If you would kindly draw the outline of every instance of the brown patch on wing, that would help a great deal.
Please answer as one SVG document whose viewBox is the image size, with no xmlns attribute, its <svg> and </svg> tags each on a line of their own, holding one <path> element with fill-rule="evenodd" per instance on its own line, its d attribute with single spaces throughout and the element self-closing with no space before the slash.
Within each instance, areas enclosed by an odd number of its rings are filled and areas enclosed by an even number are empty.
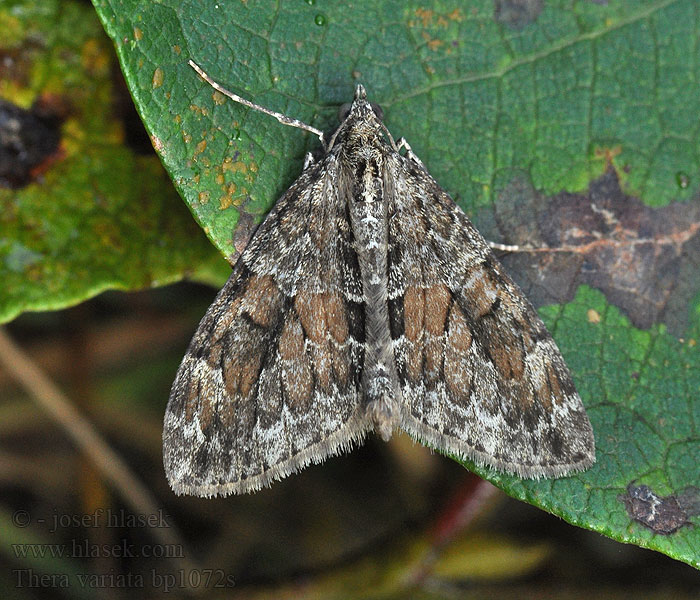
<svg viewBox="0 0 700 600">
<path fill-rule="evenodd" d="M 325 294 L 325 316 L 328 329 L 333 339 L 339 344 L 345 343 L 347 341 L 349 330 L 347 319 L 347 313 L 344 302 L 339 293 Z"/>
<path fill-rule="evenodd" d="M 214 405 L 214 401 L 217 395 L 209 393 L 209 390 L 202 389 L 200 387 L 199 396 L 199 401 L 200 405 L 198 415 L 199 420 L 202 431 L 206 431 L 210 426 L 214 416 L 216 413 L 216 408 Z M 201 387 L 205 382 L 200 380 L 200 385 Z"/>
<path fill-rule="evenodd" d="M 520 324 L 508 314 L 504 314 L 501 309 L 497 309 L 497 315 L 485 317 L 489 322 L 488 332 L 482 341 L 487 345 L 489 355 L 502 378 L 509 380 L 520 380 L 524 372 L 525 362 L 525 357 L 520 328 L 529 326 L 525 324 Z"/>
<path fill-rule="evenodd" d="M 307 409 L 313 393 L 313 378 L 308 357 L 305 352 L 304 335 L 302 327 L 293 311 L 289 311 L 279 341 L 278 349 L 281 360 L 286 361 L 283 367 L 283 384 L 290 409 L 302 411 Z"/>
<path fill-rule="evenodd" d="M 428 335 L 425 341 L 424 354 L 424 371 L 426 380 L 433 380 L 439 378 L 443 369 L 444 346 L 444 338 L 447 315 L 451 302 L 451 294 L 445 285 L 435 285 L 425 289 L 424 296 L 425 307 L 424 312 L 424 325 L 425 331 Z"/>
<path fill-rule="evenodd" d="M 348 312 L 343 299 L 338 293 L 329 294 L 325 304 L 327 325 L 331 338 L 329 345 L 332 357 L 333 370 L 337 383 L 341 389 L 346 387 L 351 376 L 351 371 L 353 367 L 350 363 L 350 347 L 340 347 L 348 342 L 349 334 Z"/>
<path fill-rule="evenodd" d="M 324 321 L 323 306 L 323 294 L 312 294 L 300 291 L 294 299 L 294 307 L 307 338 L 316 344 L 320 344 L 324 341 L 326 330 Z"/>
<path fill-rule="evenodd" d="M 416 286 L 407 287 L 403 304 L 404 326 L 404 334 L 408 342 L 406 349 L 406 371 L 410 380 L 416 382 L 422 379 L 427 383 L 434 381 L 441 376 L 443 364 L 446 322 L 452 296 L 446 286 L 439 284 L 424 288 Z"/>
<path fill-rule="evenodd" d="M 552 409 L 552 401 L 559 405 L 563 404 L 565 399 L 561 379 L 562 375 L 550 361 L 542 356 L 542 351 L 533 349 L 533 352 L 537 352 L 537 363 L 532 366 L 533 370 L 541 370 L 542 374 L 541 377 L 531 378 L 534 386 L 533 397 L 545 412 L 549 413 Z"/>
<path fill-rule="evenodd" d="M 256 349 L 250 349 L 246 352 L 229 352 L 223 356 L 221 363 L 223 380 L 228 394 L 233 399 L 239 397 L 246 398 L 257 381 L 261 370 L 263 355 L 262 349 L 254 348 Z"/>
<path fill-rule="evenodd" d="M 425 289 L 424 299 L 425 303 L 425 330 L 429 333 L 436 336 L 440 336 L 444 333 L 446 320 L 451 301 L 451 294 L 445 285 L 435 285 Z"/>
<path fill-rule="evenodd" d="M 236 399 L 227 400 L 217 407 L 217 413 L 221 422 L 223 427 L 226 428 L 233 427 L 236 421 L 236 418 L 240 420 L 241 416 L 241 403 Z"/>
<path fill-rule="evenodd" d="M 341 389 L 347 386 L 350 376 L 350 372 L 352 368 L 356 368 L 356 366 L 350 364 L 349 354 L 350 355 L 349 349 L 342 349 L 332 348 L 333 360 L 333 371 L 338 385 Z"/>
<path fill-rule="evenodd" d="M 560 384 L 561 384 L 559 372 L 557 371 L 552 363 L 547 362 L 545 366 L 546 379 L 550 393 L 543 398 L 541 403 L 544 405 L 547 410 L 551 410 L 551 401 L 553 400 L 558 405 L 562 405 L 564 400 L 564 394 Z"/>
<path fill-rule="evenodd" d="M 191 420 L 196 415 L 203 430 L 207 430 L 218 415 L 224 427 L 232 425 L 235 420 L 240 420 L 241 400 L 248 399 L 258 383 L 263 367 L 263 363 L 271 348 L 271 335 L 281 317 L 283 296 L 273 279 L 268 276 L 259 276 L 243 271 L 232 275 L 223 291 L 229 294 L 219 297 L 207 315 L 209 322 L 204 329 L 210 342 L 195 353 L 203 362 L 194 364 L 187 391 L 186 410 L 186 419 Z M 220 373 L 227 400 L 221 403 L 222 395 L 216 373 Z M 197 335 L 202 336 L 201 330 Z"/>
<path fill-rule="evenodd" d="M 233 323 L 239 316 L 240 309 L 242 301 L 241 297 L 237 296 L 231 303 L 226 306 L 224 311 L 219 317 L 216 323 L 211 337 L 215 342 L 221 339 L 224 334 L 229 330 Z M 218 364 L 220 357 L 221 345 L 215 343 L 212 346 L 208 361 L 212 366 Z"/>
<path fill-rule="evenodd" d="M 184 403 L 185 413 L 185 418 L 186 422 L 191 422 L 196 411 L 199 407 L 199 400 L 198 396 L 199 390 L 199 384 L 191 375 L 187 383 L 187 396 Z"/>
<path fill-rule="evenodd" d="M 316 381 L 322 390 L 329 392 L 335 380 L 342 388 L 346 385 L 350 375 L 349 364 L 349 348 L 340 348 L 339 345 L 346 343 L 349 335 L 349 326 L 347 320 L 347 311 L 342 297 L 336 292 L 326 292 L 318 294 L 299 292 L 294 301 L 294 307 L 306 336 L 312 343 L 311 353 Z"/>
<path fill-rule="evenodd" d="M 280 357 L 284 360 L 294 360 L 304 354 L 304 340 L 303 331 L 295 314 L 288 314 L 279 339 L 278 348 Z"/>
<path fill-rule="evenodd" d="M 486 264 L 479 264 L 470 272 L 463 291 L 462 295 L 469 308 L 470 316 L 475 319 L 482 317 L 491 311 L 493 305 L 499 294 L 499 287 L 492 277 L 492 273 L 488 268 Z"/>
<path fill-rule="evenodd" d="M 423 331 L 425 301 L 423 288 L 415 286 L 409 286 L 406 290 L 404 300 L 404 332 L 406 337 L 412 342 L 418 341 L 422 335 Z"/>
<path fill-rule="evenodd" d="M 455 398 L 469 399 L 472 382 L 472 376 L 469 356 L 473 338 L 469 323 L 460 307 L 456 303 L 452 304 L 447 325 L 447 335 L 444 366 L 444 373 L 446 385 Z"/>
<path fill-rule="evenodd" d="M 241 307 L 250 317 L 256 324 L 262 327 L 266 327 L 270 325 L 272 315 L 278 311 L 282 301 L 282 295 L 272 276 L 268 275 L 261 276 L 255 275 L 251 275 L 247 283 L 245 291 L 241 294 Z"/>
<path fill-rule="evenodd" d="M 212 369 L 221 369 L 223 382 L 229 397 L 233 400 L 247 397 L 256 383 L 260 374 L 263 360 L 269 349 L 270 336 L 265 334 L 279 321 L 283 300 L 283 296 L 272 277 L 266 276 L 250 275 L 240 291 L 230 305 L 226 306 L 219 316 L 212 334 L 212 341 L 206 361 Z M 215 390 L 203 390 L 198 390 L 199 398 L 215 398 Z M 209 377 L 200 377 L 200 386 L 213 385 Z M 252 331 L 257 327 L 263 328 L 264 333 Z M 250 320 L 242 319 L 244 313 Z"/>
</svg>

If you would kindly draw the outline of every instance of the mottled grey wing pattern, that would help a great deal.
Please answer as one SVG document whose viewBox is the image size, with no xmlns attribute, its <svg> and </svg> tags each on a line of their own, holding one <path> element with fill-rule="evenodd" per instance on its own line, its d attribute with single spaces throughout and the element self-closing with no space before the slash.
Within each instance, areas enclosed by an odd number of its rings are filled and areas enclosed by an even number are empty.
<svg viewBox="0 0 700 600">
<path fill-rule="evenodd" d="M 166 412 L 163 435 L 165 472 L 175 492 L 206 496 L 253 491 L 300 468 L 348 448 L 370 429 L 361 405 L 364 326 L 361 279 L 342 187 L 338 188 L 336 158 L 328 156 L 319 164 L 309 166 L 280 200 L 252 238 L 229 279 L 202 320 L 175 378 Z"/>
<path fill-rule="evenodd" d="M 389 190 L 389 307 L 391 332 L 402 399 L 401 427 L 412 436 L 451 454 L 526 477 L 554 477 L 590 466 L 594 460 L 594 440 L 590 423 L 560 352 L 536 312 L 513 281 L 503 271 L 484 240 L 455 203 L 410 152 L 407 157 L 393 155 L 405 165 L 392 170 L 398 174 L 393 190 Z"/>
</svg>

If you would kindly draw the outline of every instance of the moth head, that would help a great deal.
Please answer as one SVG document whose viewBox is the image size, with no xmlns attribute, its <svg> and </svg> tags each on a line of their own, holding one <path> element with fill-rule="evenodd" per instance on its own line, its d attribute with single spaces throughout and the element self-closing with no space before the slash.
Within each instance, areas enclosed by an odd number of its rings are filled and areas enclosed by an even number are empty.
<svg viewBox="0 0 700 600">
<path fill-rule="evenodd" d="M 340 125 L 331 139 L 328 149 L 332 148 L 336 143 L 342 141 L 346 143 L 361 145 L 376 143 L 383 135 L 386 129 L 382 122 L 383 116 L 383 111 L 377 104 L 371 103 L 366 99 L 366 91 L 362 85 L 358 85 L 356 89 L 354 99 L 352 103 L 342 105 L 339 109 L 338 116 L 340 121 Z"/>
<path fill-rule="evenodd" d="M 341 124 L 348 118 L 355 107 L 355 112 L 359 114 L 369 108 L 379 121 L 383 121 L 384 115 L 382 108 L 378 104 L 369 102 L 366 99 L 366 91 L 363 85 L 358 84 L 355 91 L 354 99 L 352 103 L 345 103 L 340 106 L 338 110 L 338 119 Z"/>
</svg>

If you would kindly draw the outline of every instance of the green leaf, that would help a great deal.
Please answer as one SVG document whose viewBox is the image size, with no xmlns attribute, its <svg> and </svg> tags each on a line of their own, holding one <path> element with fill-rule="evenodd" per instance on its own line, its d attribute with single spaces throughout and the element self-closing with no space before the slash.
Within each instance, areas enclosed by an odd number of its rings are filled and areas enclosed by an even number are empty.
<svg viewBox="0 0 700 600">
<path fill-rule="evenodd" d="M 60 114 L 60 144 L 39 175 L 19 189 L 0 188 L 0 281 L 0 322 L 10 320 L 22 311 L 56 309 L 79 302 L 105 289 L 135 289 L 172 282 L 188 272 L 221 279 L 223 261 L 213 251 L 172 188 L 172 184 L 154 156 L 139 155 L 125 145 L 123 126 L 114 111 L 113 59 L 109 44 L 92 9 L 77 2 L 46 1 L 5 2 L 0 7 L 0 45 L 4 55 L 13 57 L 4 68 L 0 89 L 3 98 L 28 111 L 37 100 Z"/>
<path fill-rule="evenodd" d="M 605 3 L 563 0 L 540 3 L 383 0 L 349 6 L 344 3 L 227 1 L 212 3 L 170 1 L 94 0 L 102 21 L 114 41 L 134 99 L 166 167 L 198 222 L 225 257 L 234 254 L 233 232 L 241 214 L 259 219 L 300 172 L 304 152 L 319 146 L 312 136 L 227 100 L 203 83 L 186 63 L 191 58 L 227 88 L 259 104 L 329 131 L 338 105 L 349 100 L 359 80 L 384 109 L 389 130 L 408 140 L 432 174 L 486 230 L 499 218 L 498 200 L 504 174 L 521 171 L 540 194 L 583 191 L 611 165 L 627 193 L 652 208 L 682 201 L 695 208 L 700 188 L 700 167 L 697 119 L 700 109 L 697 34 L 700 16 L 693 0 L 615 0 Z M 651 548 L 700 567 L 698 519 L 670 535 L 656 534 L 631 518 L 620 498 L 634 481 L 648 485 L 664 497 L 700 483 L 698 414 L 698 295 L 677 310 L 692 316 L 680 340 L 667 332 L 663 314 L 647 329 L 636 328 L 614 304 L 618 300 L 582 285 L 569 303 L 542 308 L 542 313 L 560 345 L 591 416 L 597 440 L 597 463 L 591 470 L 570 478 L 532 482 L 474 468 L 512 495 L 615 539 Z M 692 278 L 695 251 L 681 243 L 675 251 L 686 288 Z M 607 264 L 612 279 L 626 265 Z M 654 287 L 657 281 L 638 281 L 636 285 Z M 684 232 L 694 240 L 695 222 Z"/>
</svg>

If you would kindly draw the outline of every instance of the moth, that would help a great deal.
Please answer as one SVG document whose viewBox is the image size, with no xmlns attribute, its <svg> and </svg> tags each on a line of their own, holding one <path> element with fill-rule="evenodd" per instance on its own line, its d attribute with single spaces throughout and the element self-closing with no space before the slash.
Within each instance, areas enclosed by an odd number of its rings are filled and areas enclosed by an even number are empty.
<svg viewBox="0 0 700 600">
<path fill-rule="evenodd" d="M 439 186 L 404 140 L 395 141 L 383 123 L 380 110 L 368 102 L 363 85 L 357 86 L 352 103 L 327 143 L 321 131 L 250 103 L 221 87 L 190 61 L 205 81 L 235 100 L 319 135 L 325 150 L 319 161 L 308 157 L 302 174 L 281 197 L 243 250 L 228 280 L 201 321 L 177 373 L 166 410 L 163 435 L 164 463 L 168 480 L 175 493 L 209 497 L 254 491 L 306 466 L 358 445 L 371 430 L 387 441 L 397 428 L 438 451 L 525 478 L 559 477 L 588 468 L 596 460 L 592 427 L 560 351 L 531 304 L 502 268 L 487 243 L 447 193 Z"/>
</svg>

